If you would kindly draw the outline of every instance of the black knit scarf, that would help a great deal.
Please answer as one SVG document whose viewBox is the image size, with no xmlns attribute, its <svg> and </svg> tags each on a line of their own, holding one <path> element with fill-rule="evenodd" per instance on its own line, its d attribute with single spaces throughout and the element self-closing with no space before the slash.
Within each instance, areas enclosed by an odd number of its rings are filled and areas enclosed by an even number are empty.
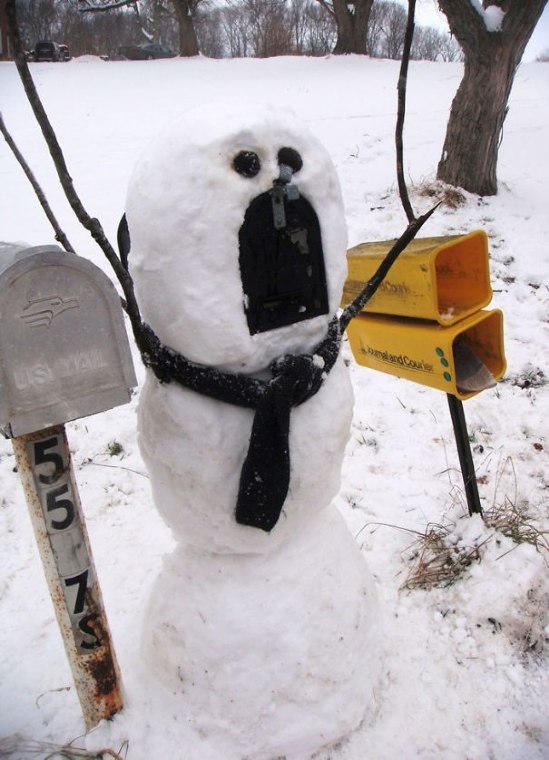
<svg viewBox="0 0 549 760">
<path fill-rule="evenodd" d="M 275 360 L 269 368 L 273 377 L 266 381 L 240 374 L 233 374 L 192 362 L 163 344 L 148 325 L 141 323 L 138 338 L 138 343 L 145 365 L 151 369 L 161 383 L 177 382 L 185 387 L 221 401 L 255 410 L 248 451 L 242 467 L 235 516 L 237 522 L 269 532 L 274 528 L 280 516 L 288 491 L 290 478 L 289 430 L 291 409 L 305 402 L 318 392 L 325 376 L 330 372 L 339 354 L 341 334 L 339 321 L 335 316 L 329 325 L 326 336 L 311 354 L 287 355 Z"/>
</svg>

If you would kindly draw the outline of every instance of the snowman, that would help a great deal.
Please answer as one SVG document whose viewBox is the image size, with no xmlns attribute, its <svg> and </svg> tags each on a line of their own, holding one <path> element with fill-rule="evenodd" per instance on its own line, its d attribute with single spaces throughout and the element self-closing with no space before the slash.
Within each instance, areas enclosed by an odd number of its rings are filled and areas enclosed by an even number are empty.
<svg viewBox="0 0 549 760">
<path fill-rule="evenodd" d="M 332 501 L 340 488 L 340 470 L 350 427 L 353 400 L 349 376 L 339 352 L 336 315 L 346 274 L 346 229 L 338 179 L 326 150 L 302 123 L 283 109 L 217 105 L 195 109 L 166 130 L 141 157 L 130 181 L 126 207 L 128 260 L 149 342 L 141 349 L 148 369 L 138 411 L 139 446 L 150 475 L 154 504 L 172 530 L 176 543 L 154 584 L 143 632 L 143 661 L 159 687 L 172 693 L 176 710 L 204 736 L 218 736 L 224 742 L 226 758 L 305 757 L 348 734 L 372 711 L 379 658 L 379 614 L 372 581 L 361 553 Z"/>
</svg>

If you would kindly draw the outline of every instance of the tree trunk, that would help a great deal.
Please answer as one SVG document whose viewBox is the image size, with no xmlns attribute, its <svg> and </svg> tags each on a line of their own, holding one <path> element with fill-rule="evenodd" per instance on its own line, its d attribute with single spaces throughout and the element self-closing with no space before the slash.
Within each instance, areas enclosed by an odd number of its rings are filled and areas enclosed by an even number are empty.
<svg viewBox="0 0 549 760">
<path fill-rule="evenodd" d="M 192 0 L 171 0 L 176 14 L 179 30 L 180 56 L 187 57 L 191 57 L 199 55 L 199 47 L 192 14 L 193 6 Z"/>
<path fill-rule="evenodd" d="M 493 57 L 483 49 L 468 55 L 466 60 L 463 79 L 453 100 L 441 159 L 438 165 L 437 178 L 447 183 L 480 195 L 492 195 L 497 193 L 497 180 L 496 173 L 499 148 L 504 120 L 507 113 L 507 103 L 513 81 L 516 65 L 511 50 Z"/>
<path fill-rule="evenodd" d="M 335 47 L 333 51 L 334 54 L 367 54 L 367 33 L 370 13 L 372 8 L 373 0 L 357 0 L 353 3 L 349 3 L 345 0 L 333 0 L 333 12 L 335 16 L 337 27 L 337 38 Z"/>
<path fill-rule="evenodd" d="M 501 0 L 499 6 L 505 13 L 500 31 L 488 31 L 482 16 L 468 0 L 439 0 L 439 5 L 447 16 L 451 31 L 460 43 L 465 56 L 464 75 L 452 104 L 442 155 L 437 172 L 438 179 L 480 195 L 492 195 L 497 193 L 496 169 L 503 125 L 508 109 L 507 105 L 515 74 L 527 43 L 548 0 Z"/>
</svg>

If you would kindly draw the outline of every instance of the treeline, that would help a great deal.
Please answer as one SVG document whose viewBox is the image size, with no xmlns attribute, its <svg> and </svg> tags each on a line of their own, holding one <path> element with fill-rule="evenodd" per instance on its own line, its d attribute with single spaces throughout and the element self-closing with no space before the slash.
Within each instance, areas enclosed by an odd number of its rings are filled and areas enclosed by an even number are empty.
<svg viewBox="0 0 549 760">
<path fill-rule="evenodd" d="M 222 2 L 194 2 L 192 23 L 200 52 L 205 56 L 215 58 L 240 57 L 266 57 L 290 55 L 325 56 L 333 52 L 337 39 L 336 18 L 326 5 L 315 0 L 226 0 Z M 152 41 L 161 42 L 175 51 L 180 52 L 181 28 L 174 4 L 165 0 L 143 0 L 121 8 L 98 12 L 82 12 L 84 4 L 75 0 L 27 0 L 19 5 L 20 26 L 26 46 L 31 50 L 39 39 L 50 39 L 68 44 L 74 56 L 89 54 L 115 57 L 121 46 Z M 401 58 L 406 22 L 406 9 L 398 3 L 387 0 L 376 0 L 372 6 L 365 35 L 367 53 L 373 57 L 397 59 Z M 413 59 L 454 61 L 462 58 L 459 46 L 449 34 L 435 29 L 416 25 L 412 53 Z"/>
</svg>

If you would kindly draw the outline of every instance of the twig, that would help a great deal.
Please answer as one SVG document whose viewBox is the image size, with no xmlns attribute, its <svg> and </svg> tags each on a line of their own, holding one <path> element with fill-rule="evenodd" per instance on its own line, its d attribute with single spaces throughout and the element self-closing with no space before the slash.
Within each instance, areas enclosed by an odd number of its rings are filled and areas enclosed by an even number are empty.
<svg viewBox="0 0 549 760">
<path fill-rule="evenodd" d="M 125 308 L 130 318 L 136 336 L 141 326 L 139 310 L 135 296 L 131 277 L 122 264 L 114 249 L 108 240 L 98 219 L 90 217 L 75 190 L 72 178 L 69 173 L 61 146 L 46 113 L 37 91 L 28 67 L 24 50 L 20 36 L 17 19 L 16 0 L 6 0 L 5 7 L 8 31 L 15 55 L 15 63 L 29 102 L 45 139 L 62 187 L 69 203 L 80 223 L 87 229 L 106 256 L 114 271 L 123 290 L 126 300 Z"/>
<path fill-rule="evenodd" d="M 70 686 L 65 686 L 57 688 L 53 689 L 50 689 L 42 693 L 36 698 L 35 703 L 36 707 L 40 708 L 40 700 L 48 694 L 59 692 L 68 691 L 72 690 Z"/>
<path fill-rule="evenodd" d="M 2 113 L 0 111 L 0 130 L 13 154 L 20 165 L 32 186 L 39 201 L 47 217 L 55 232 L 55 238 L 63 247 L 68 252 L 73 253 L 75 252 L 67 237 L 62 229 L 53 213 L 45 195 L 28 164 L 19 150 L 8 130 L 3 119 Z"/>
<path fill-rule="evenodd" d="M 143 477 L 149 480 L 149 476 L 147 474 L 131 468 L 120 465 L 113 465 L 102 463 L 95 462 L 91 460 L 81 462 L 80 468 L 90 465 L 101 467 L 117 469 L 128 471 Z"/>
<path fill-rule="evenodd" d="M 340 318 L 340 325 L 342 332 L 352 319 L 359 314 L 378 289 L 399 255 L 415 237 L 421 228 L 439 206 L 440 202 L 423 215 L 416 218 L 410 202 L 403 172 L 403 130 L 405 115 L 405 104 L 408 67 L 414 30 L 415 0 L 409 0 L 408 9 L 407 25 L 402 58 L 398 83 L 398 108 L 395 135 L 397 159 L 397 176 L 400 198 L 408 220 L 408 226 L 383 260 L 377 270 L 367 283 L 361 292 L 343 312 Z"/>
<path fill-rule="evenodd" d="M 354 538 L 357 539 L 366 528 L 370 526 L 387 527 L 402 531 L 416 535 L 421 538 L 425 534 L 421 532 L 414 529 L 408 528 L 394 524 L 387 523 L 383 522 L 371 521 L 364 524 L 360 530 L 355 534 Z"/>
<path fill-rule="evenodd" d="M 409 223 L 415 219 L 415 215 L 411 205 L 404 177 L 403 164 L 403 130 L 405 115 L 406 92 L 408 68 L 414 31 L 415 4 L 415 0 L 408 0 L 408 10 L 407 25 L 405 37 L 398 84 L 398 106 L 396 128 L 395 132 L 397 180 L 401 201 Z"/>
<path fill-rule="evenodd" d="M 102 12 L 121 8 L 127 6 L 136 6 L 138 0 L 110 0 L 102 4 L 94 4 L 88 0 L 78 0 L 78 8 L 79 12 L 84 13 Z"/>
<path fill-rule="evenodd" d="M 418 218 L 411 221 L 406 229 L 387 254 L 374 274 L 367 283 L 359 295 L 343 311 L 339 321 L 342 332 L 352 319 L 357 316 L 379 287 L 392 265 L 399 255 L 415 237 L 421 228 L 439 206 L 439 202 L 427 212 Z"/>
<path fill-rule="evenodd" d="M 93 750 L 87 750 L 81 747 L 75 746 L 72 742 L 65 745 L 60 745 L 50 742 L 19 740 L 18 735 L 13 738 L 0 739 L 0 757 L 14 757 L 16 753 L 18 757 L 24 755 L 38 755 L 46 760 L 52 760 L 61 757 L 70 760 L 77 758 L 85 758 L 89 760 L 100 760 L 106 756 L 119 760 L 125 760 L 128 745 L 128 741 L 123 742 L 118 752 L 108 748 Z M 121 755 L 124 750 L 124 757 Z"/>
</svg>

